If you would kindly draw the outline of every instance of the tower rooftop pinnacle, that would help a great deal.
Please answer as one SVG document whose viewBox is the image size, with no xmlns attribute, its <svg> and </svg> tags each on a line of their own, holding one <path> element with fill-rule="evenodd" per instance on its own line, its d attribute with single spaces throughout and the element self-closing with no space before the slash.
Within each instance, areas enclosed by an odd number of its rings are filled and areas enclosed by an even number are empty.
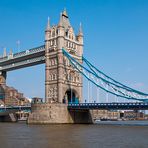
<svg viewBox="0 0 148 148">
<path fill-rule="evenodd" d="M 13 55 L 13 52 L 11 47 L 9 54 L 9 55 Z"/>
<path fill-rule="evenodd" d="M 64 10 L 60 15 L 60 20 L 58 24 L 59 28 L 61 26 L 65 28 L 66 30 L 71 26 L 69 20 L 66 10 L 65 8 Z"/>
<path fill-rule="evenodd" d="M 65 8 L 62 14 L 64 16 L 68 18 L 68 14 L 67 13 L 66 8 Z"/>
<path fill-rule="evenodd" d="M 4 48 L 3 51 L 3 57 L 6 57 L 7 55 L 6 48 Z"/>
<path fill-rule="evenodd" d="M 80 25 L 78 34 L 79 36 L 83 36 L 82 25 L 80 21 Z"/>
<path fill-rule="evenodd" d="M 46 30 L 49 30 L 50 28 L 50 18 L 48 17 L 47 27 Z"/>
<path fill-rule="evenodd" d="M 63 26 L 63 22 L 62 13 L 60 13 L 60 19 L 58 25 L 59 27 Z"/>
</svg>

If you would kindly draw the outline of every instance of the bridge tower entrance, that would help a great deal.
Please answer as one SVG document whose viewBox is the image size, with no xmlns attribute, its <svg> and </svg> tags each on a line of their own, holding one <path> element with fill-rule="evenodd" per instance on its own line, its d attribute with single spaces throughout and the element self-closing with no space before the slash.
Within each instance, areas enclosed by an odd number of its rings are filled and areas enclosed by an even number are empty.
<svg viewBox="0 0 148 148">
<path fill-rule="evenodd" d="M 66 91 L 63 99 L 63 103 L 71 103 L 69 104 L 74 103 L 79 103 L 79 97 L 76 91 L 72 89 L 70 89 Z"/>
<path fill-rule="evenodd" d="M 79 102 L 82 102 L 82 77 L 71 65 L 68 59 L 64 56 L 62 52 L 62 48 L 63 48 L 68 52 L 77 60 L 82 63 L 83 45 L 83 36 L 81 24 L 80 26 L 78 34 L 76 36 L 74 30 L 70 23 L 66 10 L 65 10 L 60 14 L 60 19 L 58 25 L 50 26 L 50 21 L 48 18 L 48 22 L 47 27 L 45 33 L 45 44 L 46 70 L 45 93 L 45 97 L 46 103 L 53 103 L 51 102 L 63 103 L 63 97 L 68 97 L 68 102 L 70 102 L 70 91 L 68 91 L 67 90 L 75 90 L 80 98 L 77 98 Z M 76 93 L 72 92 L 72 96 L 74 97 Z M 66 96 L 65 95 L 66 90 L 68 95 Z"/>
</svg>

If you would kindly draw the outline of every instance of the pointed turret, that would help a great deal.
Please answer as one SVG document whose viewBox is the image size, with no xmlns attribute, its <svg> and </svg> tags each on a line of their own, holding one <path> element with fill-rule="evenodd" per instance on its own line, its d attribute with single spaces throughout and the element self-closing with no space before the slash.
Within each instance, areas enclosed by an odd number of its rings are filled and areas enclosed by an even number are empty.
<svg viewBox="0 0 148 148">
<path fill-rule="evenodd" d="M 60 19 L 58 25 L 58 27 L 63 27 L 63 20 L 62 13 L 60 13 Z"/>
<path fill-rule="evenodd" d="M 70 26 L 71 26 L 69 20 L 66 10 L 65 8 L 63 12 L 62 12 L 60 16 L 60 20 L 58 26 L 59 28 L 61 26 L 65 28 L 66 31 Z"/>
<path fill-rule="evenodd" d="M 82 44 L 83 44 L 83 35 L 82 26 L 80 22 L 80 24 L 79 31 L 77 36 L 77 40 Z"/>
<path fill-rule="evenodd" d="M 49 30 L 50 28 L 50 18 L 48 17 L 47 27 L 46 30 Z"/>
<path fill-rule="evenodd" d="M 6 48 L 4 48 L 3 51 L 3 57 L 6 57 L 7 55 Z"/>
<path fill-rule="evenodd" d="M 68 15 L 65 7 L 64 10 L 62 14 L 63 15 L 68 18 Z"/>
<path fill-rule="evenodd" d="M 83 36 L 82 25 L 80 22 L 79 33 L 78 31 L 78 36 Z"/>
<path fill-rule="evenodd" d="M 13 52 L 11 48 L 9 54 L 9 55 L 13 55 Z"/>
</svg>

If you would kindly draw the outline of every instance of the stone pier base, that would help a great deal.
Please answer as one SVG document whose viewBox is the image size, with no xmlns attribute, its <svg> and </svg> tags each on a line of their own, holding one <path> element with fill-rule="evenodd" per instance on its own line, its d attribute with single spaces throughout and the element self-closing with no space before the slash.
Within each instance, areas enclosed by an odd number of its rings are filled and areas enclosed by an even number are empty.
<svg viewBox="0 0 148 148">
<path fill-rule="evenodd" d="M 31 106 L 32 111 L 29 115 L 28 122 L 28 124 L 56 124 L 79 123 L 93 123 L 92 120 L 90 112 L 88 110 L 84 111 L 77 111 L 73 110 L 69 111 L 66 104 L 60 104 L 56 103 L 58 104 L 44 103 L 40 103 L 38 104 L 32 104 L 32 108 Z"/>
</svg>

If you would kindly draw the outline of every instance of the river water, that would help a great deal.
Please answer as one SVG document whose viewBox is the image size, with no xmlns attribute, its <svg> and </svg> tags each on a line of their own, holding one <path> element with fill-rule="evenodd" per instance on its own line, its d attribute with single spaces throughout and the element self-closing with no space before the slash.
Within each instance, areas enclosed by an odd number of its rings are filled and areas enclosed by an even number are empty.
<svg viewBox="0 0 148 148">
<path fill-rule="evenodd" d="M 81 124 L 47 125 L 27 125 L 24 123 L 0 123 L 0 148 L 148 148 L 148 122 L 137 121 L 131 122 L 110 122 L 106 121 L 106 122 L 101 121 L 97 124 L 92 125 L 90 124 Z"/>
</svg>

